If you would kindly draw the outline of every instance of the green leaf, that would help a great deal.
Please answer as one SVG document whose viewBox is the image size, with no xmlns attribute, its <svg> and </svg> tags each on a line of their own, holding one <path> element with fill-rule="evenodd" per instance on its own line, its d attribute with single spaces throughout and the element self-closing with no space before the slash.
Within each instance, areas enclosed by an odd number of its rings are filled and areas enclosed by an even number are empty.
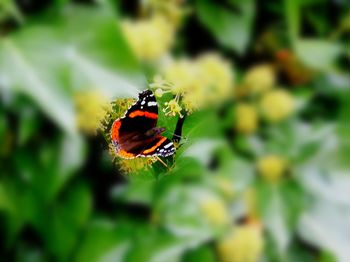
<svg viewBox="0 0 350 262">
<path fill-rule="evenodd" d="M 322 249 L 329 250 L 336 256 L 337 260 L 343 262 L 347 261 L 350 255 L 349 247 L 350 243 L 350 227 L 348 222 L 350 211 L 350 207 L 348 203 L 345 205 L 333 204 L 335 203 L 318 196 L 315 200 L 312 208 L 305 212 L 300 223 L 298 232 L 305 241 Z M 340 194 L 339 188 L 335 194 Z M 348 193 L 348 191 L 342 193 Z"/>
<path fill-rule="evenodd" d="M 287 249 L 291 239 L 291 233 L 288 227 L 285 216 L 284 211 L 284 204 L 277 186 L 275 185 L 261 184 L 258 188 L 258 194 L 259 204 L 263 217 L 264 223 L 274 242 L 277 247 L 278 252 L 279 256 L 283 256 Z"/>
<path fill-rule="evenodd" d="M 38 128 L 40 119 L 38 119 L 37 113 L 31 107 L 27 107 L 22 111 L 20 115 L 20 121 L 18 133 L 18 143 L 21 145 L 25 144 L 30 138 L 34 135 Z"/>
<path fill-rule="evenodd" d="M 350 255 L 348 247 L 350 244 L 350 228 L 347 222 L 350 212 L 350 198 L 349 194 L 350 188 L 350 181 L 349 174 L 350 170 L 349 161 L 343 158 L 349 154 L 343 148 L 345 140 L 335 132 L 335 128 L 328 129 L 324 134 L 322 143 L 317 153 L 308 161 L 298 168 L 298 179 L 310 196 L 310 206 L 303 214 L 298 227 L 298 234 L 307 242 L 322 249 L 331 251 L 335 256 L 337 261 L 347 261 Z"/>
<path fill-rule="evenodd" d="M 340 46 L 336 43 L 331 42 L 323 40 L 313 39 L 298 39 L 295 44 L 295 49 L 297 54 L 299 58 L 305 65 L 318 70 L 324 71 L 332 69 L 336 60 L 341 53 L 342 50 Z"/>
<path fill-rule="evenodd" d="M 186 117 L 183 127 L 182 136 L 184 137 L 183 141 L 186 142 L 187 138 L 191 142 L 194 138 L 201 138 L 208 137 L 212 138 L 217 137 L 221 135 L 220 131 L 220 125 L 217 124 L 220 122 L 217 116 L 217 112 L 213 110 L 206 110 L 202 111 L 198 111 Z"/>
<path fill-rule="evenodd" d="M 200 261 L 203 262 L 213 262 L 217 261 L 213 250 L 207 246 L 204 246 L 197 249 L 189 251 L 191 252 L 186 253 L 183 259 L 184 262 Z"/>
<path fill-rule="evenodd" d="M 292 44 L 294 44 L 297 39 L 299 35 L 300 27 L 300 4 L 299 0 L 284 0 L 285 14 L 286 19 L 287 21 L 289 37 Z"/>
<path fill-rule="evenodd" d="M 203 139 L 199 139 L 197 140 L 192 141 L 191 145 L 187 145 L 185 150 L 181 155 L 181 156 L 186 157 L 191 157 L 195 159 L 200 162 L 203 166 L 208 166 L 216 149 L 225 144 L 223 140 Z M 177 158 L 179 155 L 178 153 Z"/>
<path fill-rule="evenodd" d="M 21 41 L 17 42 L 16 39 L 4 39 L 0 45 L 0 78 L 5 79 L 3 85 L 15 88 L 35 101 L 44 111 L 51 118 L 66 131 L 70 133 L 74 132 L 75 126 L 74 112 L 73 107 L 63 93 L 61 89 L 62 84 L 57 77 L 53 76 L 58 72 L 52 68 L 50 68 L 53 64 L 43 60 L 35 62 L 30 57 L 26 50 L 19 46 Z M 46 46 L 48 57 L 50 53 L 58 55 L 58 51 L 53 45 L 49 46 Z M 41 32 L 50 38 L 50 34 L 46 34 L 49 32 Z M 41 49 L 38 49 L 34 55 L 42 55 L 37 52 Z M 59 58 L 50 57 L 50 59 L 55 60 Z M 33 39 L 37 39 L 33 33 Z M 45 64 L 45 68 L 39 65 Z M 39 60 L 39 57 L 35 58 Z"/>
<path fill-rule="evenodd" d="M 38 18 L 32 23 L 16 33 L 1 39 L 0 46 L 0 83 L 5 88 L 20 92 L 31 98 L 43 111 L 49 117 L 59 126 L 68 133 L 76 133 L 75 118 L 75 112 L 72 99 L 73 94 L 78 90 L 98 89 L 109 98 L 117 96 L 135 96 L 142 87 L 144 80 L 139 71 L 138 65 L 126 44 L 114 17 L 110 13 L 97 9 L 68 6 L 64 12 L 50 13 L 51 16 Z"/>
<path fill-rule="evenodd" d="M 299 221 L 300 216 L 304 209 L 305 205 L 305 194 L 299 185 L 292 181 L 282 182 L 278 184 L 272 184 L 261 181 L 257 186 L 259 212 L 261 213 L 264 223 L 274 242 L 274 244 L 277 248 L 278 255 L 282 257 L 286 255 L 292 239 L 292 233 L 294 229 Z"/>
<path fill-rule="evenodd" d="M 197 0 L 196 5 L 199 19 L 223 46 L 234 50 L 239 54 L 243 54 L 247 48 L 250 40 L 253 21 L 255 13 L 255 0 L 231 0 L 218 3 L 208 0 Z"/>
<path fill-rule="evenodd" d="M 114 223 L 108 220 L 104 219 L 96 219 L 89 224 L 84 235 L 84 237 L 78 248 L 76 255 L 76 261 L 87 261 L 85 262 L 94 261 L 124 261 L 123 257 L 129 248 L 130 244 L 124 239 L 125 237 L 118 230 Z"/>
<path fill-rule="evenodd" d="M 84 163 L 86 152 L 85 144 L 82 137 L 77 134 L 73 135 L 64 135 L 61 139 L 58 151 L 59 151 L 58 159 L 56 160 L 58 164 L 57 173 L 58 173 L 57 178 L 57 182 L 55 188 L 55 192 L 59 192 L 60 190 L 72 175 L 74 175 L 78 168 L 80 168 Z"/>
<path fill-rule="evenodd" d="M 119 185 L 114 188 L 113 189 L 111 193 L 112 194 L 112 198 L 115 199 L 125 201 L 130 203 L 147 204 L 151 205 L 150 204 L 152 203 L 154 186 L 155 181 L 154 180 L 148 181 L 150 180 L 141 180 L 131 179 L 130 178 L 129 183 L 123 185 Z"/>
<path fill-rule="evenodd" d="M 198 184 L 177 184 L 170 187 L 159 195 L 159 199 L 157 199 L 156 208 L 156 213 L 160 216 L 163 226 L 174 235 L 182 238 L 193 238 L 196 242 L 200 243 L 215 235 L 220 228 L 220 225 L 211 224 L 202 214 L 201 207 L 201 203 L 206 199 L 210 199 L 214 198 L 220 200 L 216 193 Z"/>
<path fill-rule="evenodd" d="M 1 182 L 0 187 L 0 210 L 10 211 L 14 208 L 13 207 L 5 187 Z"/>
<path fill-rule="evenodd" d="M 185 237 L 181 238 L 175 236 L 164 231 L 158 230 L 154 228 L 145 228 L 141 230 L 139 229 L 133 234 L 136 235 L 133 248 L 129 251 L 128 255 L 124 261 L 135 262 L 141 261 L 160 262 L 167 261 L 172 262 L 176 262 L 181 261 L 181 257 L 184 252 L 190 248 L 195 248 L 198 244 L 198 239 Z"/>
<path fill-rule="evenodd" d="M 0 23 L 1 21 L 1 20 L 8 17 L 9 16 L 11 16 L 21 23 L 24 22 L 24 18 L 19 9 L 18 9 L 14 0 L 1 0 L 0 3 Z"/>
<path fill-rule="evenodd" d="M 78 185 L 71 188 L 69 192 L 64 197 L 62 201 L 49 208 L 41 207 L 45 208 L 41 213 L 37 213 L 34 223 L 35 223 L 35 227 L 40 233 L 48 250 L 60 261 L 65 261 L 71 253 L 78 240 L 79 234 L 86 223 L 90 215 L 92 207 L 92 201 L 90 192 L 86 186 L 82 185 Z"/>
<path fill-rule="evenodd" d="M 5 247 L 8 248 L 12 245 L 25 222 L 26 218 L 23 206 L 25 198 L 27 197 L 27 193 L 22 184 L 17 181 L 15 181 L 8 179 L 2 179 L 0 182 L 0 211 L 2 219 L 2 224 L 1 222 L 0 227 L 3 233 L 3 241 Z"/>
</svg>

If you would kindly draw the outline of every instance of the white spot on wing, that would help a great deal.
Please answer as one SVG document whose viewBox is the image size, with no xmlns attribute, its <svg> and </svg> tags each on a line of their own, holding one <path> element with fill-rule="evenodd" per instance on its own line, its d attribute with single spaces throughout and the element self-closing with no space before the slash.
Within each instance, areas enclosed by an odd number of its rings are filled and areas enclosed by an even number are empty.
<svg viewBox="0 0 350 262">
<path fill-rule="evenodd" d="M 155 102 L 151 101 L 150 103 L 149 101 L 147 105 L 150 106 L 156 106 L 157 104 L 157 102 Z"/>
<path fill-rule="evenodd" d="M 169 143 L 168 144 L 164 146 L 164 148 L 168 148 L 174 144 L 171 142 Z"/>
</svg>

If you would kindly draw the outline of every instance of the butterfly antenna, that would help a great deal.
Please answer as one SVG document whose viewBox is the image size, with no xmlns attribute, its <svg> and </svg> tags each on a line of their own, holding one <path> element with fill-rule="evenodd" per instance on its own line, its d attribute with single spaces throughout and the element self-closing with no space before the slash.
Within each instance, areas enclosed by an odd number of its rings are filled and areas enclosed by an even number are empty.
<svg viewBox="0 0 350 262">
<path fill-rule="evenodd" d="M 173 136 L 174 137 L 179 138 L 184 140 L 188 140 L 188 138 L 175 134 L 167 130 L 163 131 Z"/>
</svg>

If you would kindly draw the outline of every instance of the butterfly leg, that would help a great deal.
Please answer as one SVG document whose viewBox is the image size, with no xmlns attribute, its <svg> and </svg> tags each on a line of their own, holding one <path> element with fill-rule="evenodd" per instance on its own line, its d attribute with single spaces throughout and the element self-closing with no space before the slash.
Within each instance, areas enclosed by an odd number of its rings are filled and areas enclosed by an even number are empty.
<svg viewBox="0 0 350 262">
<path fill-rule="evenodd" d="M 168 168 L 167 164 L 163 161 L 157 156 L 156 155 L 157 160 L 161 162 L 166 168 Z"/>
</svg>

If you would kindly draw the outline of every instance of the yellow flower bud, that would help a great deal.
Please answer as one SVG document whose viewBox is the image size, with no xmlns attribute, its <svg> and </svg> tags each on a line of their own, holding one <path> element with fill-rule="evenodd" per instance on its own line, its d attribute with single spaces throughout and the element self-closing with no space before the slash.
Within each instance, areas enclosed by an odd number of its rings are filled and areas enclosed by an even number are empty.
<svg viewBox="0 0 350 262">
<path fill-rule="evenodd" d="M 201 85 L 204 90 L 206 101 L 203 103 L 208 104 L 214 104 L 220 101 L 224 100 L 228 98 L 232 92 L 234 77 L 233 72 L 229 63 L 229 62 L 219 55 L 215 53 L 207 53 L 198 57 L 196 62 L 199 70 L 200 70 L 200 75 Z"/>
<path fill-rule="evenodd" d="M 189 11 L 183 5 L 184 1 L 180 0 L 166 0 L 168 1 L 160 0 L 152 0 L 148 1 L 142 1 L 147 4 L 148 3 L 153 10 L 155 12 L 160 13 L 167 17 L 170 22 L 175 26 L 179 25 L 183 17 Z"/>
<path fill-rule="evenodd" d="M 264 243 L 262 233 L 261 226 L 256 224 L 239 225 L 230 231 L 228 235 L 217 243 L 217 248 L 220 261 L 225 262 L 254 262 L 259 261 L 263 249 Z"/>
<path fill-rule="evenodd" d="M 243 82 L 244 89 L 247 89 L 249 93 L 258 94 L 259 94 L 268 90 L 274 86 L 276 81 L 276 78 L 275 73 L 272 67 L 268 65 L 264 64 L 260 65 L 258 65 L 250 69 L 245 76 Z"/>
<path fill-rule="evenodd" d="M 76 110 L 76 119 L 77 127 L 84 132 L 90 134 L 96 134 L 97 130 L 103 127 L 103 122 L 107 116 L 112 110 L 112 106 L 106 97 L 104 97 L 102 93 L 97 90 L 86 91 L 77 93 L 74 98 L 75 102 Z"/>
<path fill-rule="evenodd" d="M 218 198 L 213 197 L 202 201 L 201 205 L 201 209 L 202 213 L 209 223 L 215 226 L 221 226 L 228 225 L 230 220 L 229 217 L 227 209 L 223 201 Z"/>
<path fill-rule="evenodd" d="M 172 85 L 167 88 L 175 95 L 179 95 L 182 99 L 181 101 L 183 106 L 187 113 L 191 113 L 196 110 L 216 104 L 226 99 L 230 96 L 233 85 L 234 76 L 232 72 L 230 64 L 220 56 L 214 53 L 209 53 L 200 56 L 194 60 L 183 59 L 178 61 L 174 61 L 165 68 L 164 73 L 164 78 Z"/>
<path fill-rule="evenodd" d="M 236 106 L 236 121 L 235 126 L 238 132 L 245 134 L 250 134 L 254 132 L 257 128 L 258 124 L 258 116 L 257 111 L 254 106 L 246 103 L 241 103 Z"/>
<path fill-rule="evenodd" d="M 197 84 L 199 80 L 199 74 L 198 70 L 192 61 L 185 59 L 173 62 L 166 67 L 164 71 L 164 76 L 166 80 L 173 85 L 171 90 L 174 95 L 181 94 L 186 92 L 190 92 Z"/>
<path fill-rule="evenodd" d="M 142 174 L 138 171 L 141 171 L 146 169 L 150 167 L 153 163 L 157 161 L 157 159 L 152 157 L 150 158 L 140 158 L 126 159 L 119 157 L 116 155 L 114 146 L 110 143 L 110 148 L 109 150 L 111 155 L 115 157 L 115 161 L 120 170 L 124 175 L 135 174 Z"/>
<path fill-rule="evenodd" d="M 262 98 L 260 102 L 261 111 L 267 121 L 272 122 L 277 122 L 282 120 L 290 116 L 294 112 L 295 108 L 295 102 L 293 97 L 288 91 L 281 89 L 275 89 L 265 94 Z"/>
<path fill-rule="evenodd" d="M 184 107 L 187 113 L 190 114 L 195 111 L 201 108 L 202 104 L 202 103 L 204 100 L 203 95 L 204 95 L 201 89 L 202 88 L 198 86 L 194 86 L 192 90 L 183 94 L 182 100 L 182 104 Z"/>
<path fill-rule="evenodd" d="M 122 29 L 127 40 L 132 50 L 138 59 L 142 60 L 154 60 L 159 58 L 165 54 L 169 49 L 173 43 L 175 32 L 174 27 L 163 17 L 159 15 L 155 15 L 149 19 L 145 19 L 136 21 L 132 21 L 128 20 L 122 22 Z"/>
<path fill-rule="evenodd" d="M 280 157 L 276 155 L 268 155 L 258 160 L 257 167 L 259 173 L 262 177 L 268 181 L 273 182 L 277 181 L 282 177 L 285 172 L 287 168 L 287 161 L 281 157 Z"/>
<path fill-rule="evenodd" d="M 157 88 L 159 89 L 156 89 L 155 94 L 156 97 L 162 97 L 164 93 L 164 92 L 161 88 Z"/>
<path fill-rule="evenodd" d="M 257 197 L 256 192 L 254 188 L 248 188 L 244 193 L 244 200 L 247 210 L 247 218 L 251 220 L 258 220 L 259 217 L 258 212 L 257 201 Z"/>
</svg>

